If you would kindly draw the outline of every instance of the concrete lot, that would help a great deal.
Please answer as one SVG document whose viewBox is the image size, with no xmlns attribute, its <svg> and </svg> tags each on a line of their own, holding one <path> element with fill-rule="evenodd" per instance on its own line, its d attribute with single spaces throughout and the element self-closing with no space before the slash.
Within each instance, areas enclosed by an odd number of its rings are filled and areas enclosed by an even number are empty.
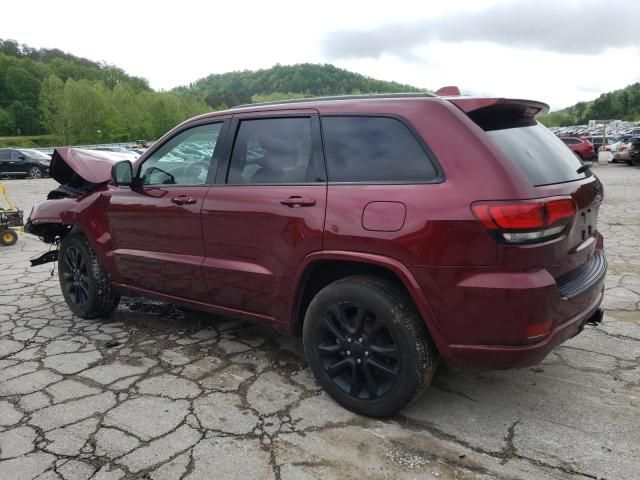
<svg viewBox="0 0 640 480">
<path fill-rule="evenodd" d="M 501 372 L 461 372 L 440 368 L 433 385 L 420 400 L 391 419 L 379 421 L 353 415 L 332 402 L 314 383 L 302 354 L 301 341 L 257 325 L 190 312 L 168 304 L 145 299 L 125 299 L 112 318 L 86 321 L 73 317 L 66 308 L 50 264 L 30 269 L 28 259 L 47 248 L 35 238 L 23 234 L 15 247 L 0 247 L 0 479 L 109 479 L 132 478 L 179 479 L 422 478 L 457 479 L 640 478 L 640 168 L 605 165 L 595 169 L 605 185 L 606 200 L 598 225 L 605 235 L 609 261 L 604 322 L 599 328 L 590 327 L 555 351 L 537 368 Z M 15 201 L 28 212 L 56 183 L 47 179 L 5 181 Z"/>
</svg>

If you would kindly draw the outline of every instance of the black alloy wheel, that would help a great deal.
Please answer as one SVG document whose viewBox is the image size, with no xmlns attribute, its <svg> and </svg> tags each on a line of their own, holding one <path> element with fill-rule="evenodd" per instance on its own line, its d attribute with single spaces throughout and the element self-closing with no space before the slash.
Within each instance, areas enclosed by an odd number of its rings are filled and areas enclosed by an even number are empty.
<svg viewBox="0 0 640 480">
<path fill-rule="evenodd" d="M 354 275 L 336 281 L 326 286 L 317 293 L 307 308 L 303 325 L 303 340 L 306 357 L 318 382 L 337 403 L 354 412 L 375 417 L 384 417 L 394 413 L 418 397 L 430 383 L 436 367 L 437 351 L 431 340 L 423 321 L 408 295 L 398 285 L 378 277 Z"/>
<path fill-rule="evenodd" d="M 83 235 L 76 233 L 65 236 L 61 242 L 58 254 L 58 274 L 62 293 L 69 308 L 78 317 L 87 319 L 108 316 L 114 311 L 120 301 L 120 296 L 113 286 L 107 272 L 89 243 Z"/>
<path fill-rule="evenodd" d="M 69 246 L 64 252 L 60 266 L 60 272 L 61 286 L 67 293 L 66 297 L 74 304 L 80 307 L 84 305 L 89 301 L 90 283 L 87 263 L 81 251 L 74 246 Z"/>
<path fill-rule="evenodd" d="M 362 304 L 354 302 L 344 302 L 327 309 L 322 320 L 322 335 L 316 336 L 316 348 L 326 374 L 338 388 L 348 395 L 361 400 L 369 400 L 378 398 L 384 395 L 394 386 L 400 371 L 401 357 L 397 341 L 378 315 Z"/>
</svg>

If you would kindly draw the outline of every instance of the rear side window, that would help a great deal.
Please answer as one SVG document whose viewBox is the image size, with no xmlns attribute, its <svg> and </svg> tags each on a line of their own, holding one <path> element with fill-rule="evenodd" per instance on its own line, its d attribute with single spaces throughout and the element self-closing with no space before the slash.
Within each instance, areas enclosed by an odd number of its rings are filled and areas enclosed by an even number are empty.
<svg viewBox="0 0 640 480">
<path fill-rule="evenodd" d="M 329 181 L 336 182 L 421 182 L 432 181 L 437 177 L 437 173 L 424 150 L 409 129 L 399 120 L 386 117 L 350 116 L 322 117 L 323 136 Z"/>
<path fill-rule="evenodd" d="M 312 126 L 310 116 L 299 118 L 282 118 L 247 120 L 241 121 L 234 145 L 228 177 L 228 184 L 278 184 L 305 183 L 312 155 Z"/>
<path fill-rule="evenodd" d="M 488 135 L 500 148 L 525 174 L 534 186 L 539 186 L 573 181 L 585 178 L 591 175 L 588 170 L 579 174 L 577 170 L 582 166 L 582 162 L 554 134 L 537 122 L 536 124 L 529 126 L 524 126 L 513 128 L 505 128 L 487 131 Z"/>
</svg>

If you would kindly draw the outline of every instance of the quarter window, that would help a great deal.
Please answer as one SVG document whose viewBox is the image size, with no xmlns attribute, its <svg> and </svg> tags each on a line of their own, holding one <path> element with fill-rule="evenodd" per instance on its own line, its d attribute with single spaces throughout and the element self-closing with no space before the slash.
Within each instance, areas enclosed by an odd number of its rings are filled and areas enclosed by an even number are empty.
<svg viewBox="0 0 640 480">
<path fill-rule="evenodd" d="M 246 120 L 241 121 L 234 145 L 228 178 L 228 184 L 280 184 L 305 183 L 312 155 L 312 130 L 310 117 L 297 117 L 295 118 L 281 118 Z"/>
<path fill-rule="evenodd" d="M 139 174 L 143 185 L 202 185 L 206 183 L 209 170 L 216 167 L 213 163 L 214 151 L 222 125 L 222 122 L 194 127 L 182 132 L 172 138 L 151 155 L 142 165 Z"/>
<path fill-rule="evenodd" d="M 409 129 L 399 120 L 386 117 L 356 117 L 340 116 L 338 117 L 323 117 L 322 122 L 323 135 L 329 180 L 335 182 L 417 182 L 432 181 L 437 177 L 437 173 L 424 150 Z"/>
</svg>

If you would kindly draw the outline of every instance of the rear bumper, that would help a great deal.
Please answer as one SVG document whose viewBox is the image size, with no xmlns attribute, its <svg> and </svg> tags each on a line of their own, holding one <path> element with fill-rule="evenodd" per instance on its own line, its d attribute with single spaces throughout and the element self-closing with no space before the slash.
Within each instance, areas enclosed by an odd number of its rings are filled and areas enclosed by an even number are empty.
<svg viewBox="0 0 640 480">
<path fill-rule="evenodd" d="M 454 367 L 481 369 L 499 369 L 520 368 L 538 364 L 557 346 L 580 333 L 589 319 L 600 314 L 599 310 L 604 294 L 604 287 L 600 286 L 600 291 L 595 300 L 584 311 L 552 329 L 550 333 L 542 340 L 532 344 L 520 346 L 472 345 L 450 345 L 448 364 Z"/>
<path fill-rule="evenodd" d="M 494 270 L 485 267 L 472 269 L 413 267 L 412 271 L 423 292 L 428 292 L 429 311 L 422 311 L 443 360 L 452 367 L 491 369 L 518 368 L 538 363 L 555 347 L 578 333 L 598 309 L 602 301 L 607 264 L 600 240 L 590 260 L 564 276 L 555 279 L 546 269 L 516 272 Z"/>
</svg>

